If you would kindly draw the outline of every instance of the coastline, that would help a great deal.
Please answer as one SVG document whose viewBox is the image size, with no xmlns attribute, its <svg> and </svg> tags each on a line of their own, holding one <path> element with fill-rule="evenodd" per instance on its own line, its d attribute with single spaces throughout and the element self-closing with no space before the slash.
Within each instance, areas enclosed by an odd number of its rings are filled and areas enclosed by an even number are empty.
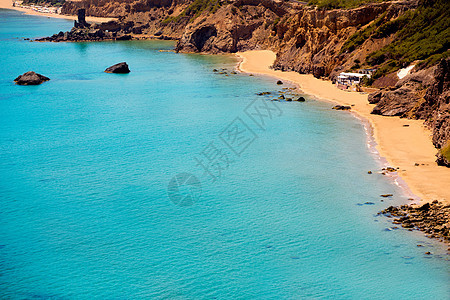
<svg viewBox="0 0 450 300">
<path fill-rule="evenodd" d="M 270 76 L 293 83 L 303 92 L 321 99 L 342 105 L 352 105 L 351 112 L 371 125 L 366 132 L 373 135 L 374 146 L 382 161 L 395 168 L 399 167 L 398 175 L 393 175 L 395 183 L 401 187 L 407 195 L 412 193 L 420 198 L 421 202 L 429 202 L 438 200 L 446 204 L 450 204 L 450 191 L 447 187 L 450 180 L 450 168 L 439 166 L 435 163 L 437 150 L 431 142 L 431 132 L 426 128 L 421 120 L 402 119 L 398 117 L 389 117 L 369 114 L 375 105 L 369 104 L 367 100 L 368 95 L 355 92 L 347 92 L 336 88 L 331 82 L 314 78 L 313 75 L 300 74 L 296 72 L 285 72 L 271 69 L 276 57 L 275 53 L 269 50 L 255 50 L 237 53 L 241 59 L 238 68 L 241 72 Z"/>
<path fill-rule="evenodd" d="M 76 20 L 77 16 L 48 13 L 43 13 L 35 11 L 28 9 L 17 7 L 13 7 L 12 5 L 12 1 L 10 0 L 0 0 L 0 9 L 9 9 L 18 11 L 23 12 L 28 15 L 32 15 L 44 17 L 55 18 L 71 20 Z M 112 20 L 116 20 L 116 18 L 112 18 L 94 17 L 86 16 L 86 21 L 89 22 L 98 23 L 107 22 Z"/>
</svg>

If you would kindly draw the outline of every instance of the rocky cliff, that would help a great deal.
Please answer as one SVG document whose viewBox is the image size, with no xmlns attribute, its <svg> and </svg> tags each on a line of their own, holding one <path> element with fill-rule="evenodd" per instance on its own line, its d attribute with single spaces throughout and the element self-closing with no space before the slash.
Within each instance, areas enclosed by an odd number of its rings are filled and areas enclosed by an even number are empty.
<svg viewBox="0 0 450 300">
<path fill-rule="evenodd" d="M 407 76 L 398 82 L 394 87 L 374 93 L 369 96 L 369 102 L 373 104 L 377 104 L 372 113 L 388 116 L 397 116 L 418 119 L 423 119 L 429 127 L 433 129 L 433 136 L 432 141 L 436 148 L 441 149 L 445 148 L 450 140 L 450 80 L 449 76 L 450 58 L 439 62 L 436 66 L 415 72 Z M 444 155 L 441 150 L 438 154 L 438 164 L 450 167 L 450 159 Z"/>
</svg>

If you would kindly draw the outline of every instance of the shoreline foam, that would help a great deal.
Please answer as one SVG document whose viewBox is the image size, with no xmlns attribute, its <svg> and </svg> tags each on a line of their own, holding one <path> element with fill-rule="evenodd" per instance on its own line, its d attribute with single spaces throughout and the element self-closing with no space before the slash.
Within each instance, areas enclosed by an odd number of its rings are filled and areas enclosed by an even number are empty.
<svg viewBox="0 0 450 300">
<path fill-rule="evenodd" d="M 352 105 L 351 113 L 370 124 L 370 130 L 365 129 L 367 133 L 371 134 L 375 143 L 374 148 L 378 153 L 373 153 L 379 156 L 381 165 L 384 160 L 387 165 L 400 168 L 397 175 L 393 175 L 394 182 L 408 195 L 415 195 L 425 202 L 439 200 L 446 204 L 450 203 L 450 189 L 447 188 L 450 181 L 450 168 L 439 166 L 435 163 L 437 150 L 431 142 L 431 132 L 426 128 L 421 120 L 402 119 L 398 117 L 389 117 L 370 114 L 374 106 L 368 103 L 367 99 L 368 95 L 355 92 L 348 92 L 338 89 L 329 81 L 317 79 L 310 75 L 300 74 L 296 72 L 285 72 L 271 69 L 276 57 L 274 52 L 267 50 L 253 50 L 236 54 L 242 59 L 237 68 L 242 72 L 269 76 L 288 81 L 292 83 L 305 93 L 314 96 L 319 99 L 328 101 L 342 105 Z"/>
<path fill-rule="evenodd" d="M 44 17 L 63 19 L 72 20 L 76 20 L 77 16 L 48 13 L 44 13 L 38 12 L 28 9 L 17 7 L 12 6 L 12 1 L 10 0 L 0 0 L 0 9 L 9 9 L 18 11 L 23 12 L 28 15 L 32 15 Z M 86 19 L 87 22 L 99 23 L 106 22 L 117 19 L 115 18 L 92 17 L 91 17 L 87 16 Z"/>
</svg>

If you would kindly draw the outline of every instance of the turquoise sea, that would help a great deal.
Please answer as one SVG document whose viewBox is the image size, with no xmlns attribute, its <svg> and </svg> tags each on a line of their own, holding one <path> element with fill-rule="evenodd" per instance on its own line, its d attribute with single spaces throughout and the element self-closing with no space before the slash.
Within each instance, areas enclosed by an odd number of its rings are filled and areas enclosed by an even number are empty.
<svg viewBox="0 0 450 300">
<path fill-rule="evenodd" d="M 307 97 L 307 102 L 272 102 L 270 96 L 256 96 L 257 92 L 281 90 L 274 79 L 230 73 L 238 61 L 233 57 L 170 53 L 174 43 L 165 41 L 140 41 L 85 43 L 36 43 L 22 39 L 45 36 L 72 28 L 71 21 L 23 15 L 15 11 L 0 10 L 0 205 L 0 299 L 391 299 L 449 299 L 449 261 L 444 247 L 418 233 L 401 229 L 391 230 L 394 225 L 376 213 L 389 205 L 408 202 L 393 181 L 375 172 L 382 167 L 368 147 L 363 124 L 349 113 L 330 110 L 332 104 Z M 52 79 L 39 86 L 16 86 L 12 79 L 31 69 Z M 132 73 L 124 75 L 102 73 L 107 66 L 123 61 L 129 64 Z M 379 194 L 395 194 L 382 202 Z M 226 68 L 229 76 L 211 70 Z"/>
</svg>

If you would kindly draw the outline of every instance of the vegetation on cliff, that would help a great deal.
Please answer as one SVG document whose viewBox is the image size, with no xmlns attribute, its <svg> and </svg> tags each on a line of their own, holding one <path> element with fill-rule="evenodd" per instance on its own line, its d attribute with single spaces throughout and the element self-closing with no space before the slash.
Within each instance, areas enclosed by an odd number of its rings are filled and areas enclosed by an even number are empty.
<svg viewBox="0 0 450 300">
<path fill-rule="evenodd" d="M 308 3 L 310 5 L 314 5 L 321 9 L 330 9 L 349 8 L 353 8 L 358 7 L 365 4 L 381 2 L 385 1 L 389 1 L 387 0 L 309 0 Z"/>
<path fill-rule="evenodd" d="M 420 67 L 426 67 L 436 63 L 438 60 L 449 57 L 450 33 L 450 15 L 448 12 L 450 9 L 450 2 L 443 0 L 436 1 L 422 1 L 417 9 L 408 11 L 393 20 L 386 20 L 386 14 L 382 15 L 378 18 L 370 25 L 358 31 L 349 38 L 342 48 L 341 52 L 347 51 L 350 52 L 370 38 L 371 39 L 379 39 L 394 35 L 393 41 L 387 45 L 380 49 L 371 53 L 367 57 L 367 64 L 371 66 L 378 66 L 378 70 L 373 77 L 375 79 L 406 66 L 415 61 L 421 60 Z"/>
</svg>

